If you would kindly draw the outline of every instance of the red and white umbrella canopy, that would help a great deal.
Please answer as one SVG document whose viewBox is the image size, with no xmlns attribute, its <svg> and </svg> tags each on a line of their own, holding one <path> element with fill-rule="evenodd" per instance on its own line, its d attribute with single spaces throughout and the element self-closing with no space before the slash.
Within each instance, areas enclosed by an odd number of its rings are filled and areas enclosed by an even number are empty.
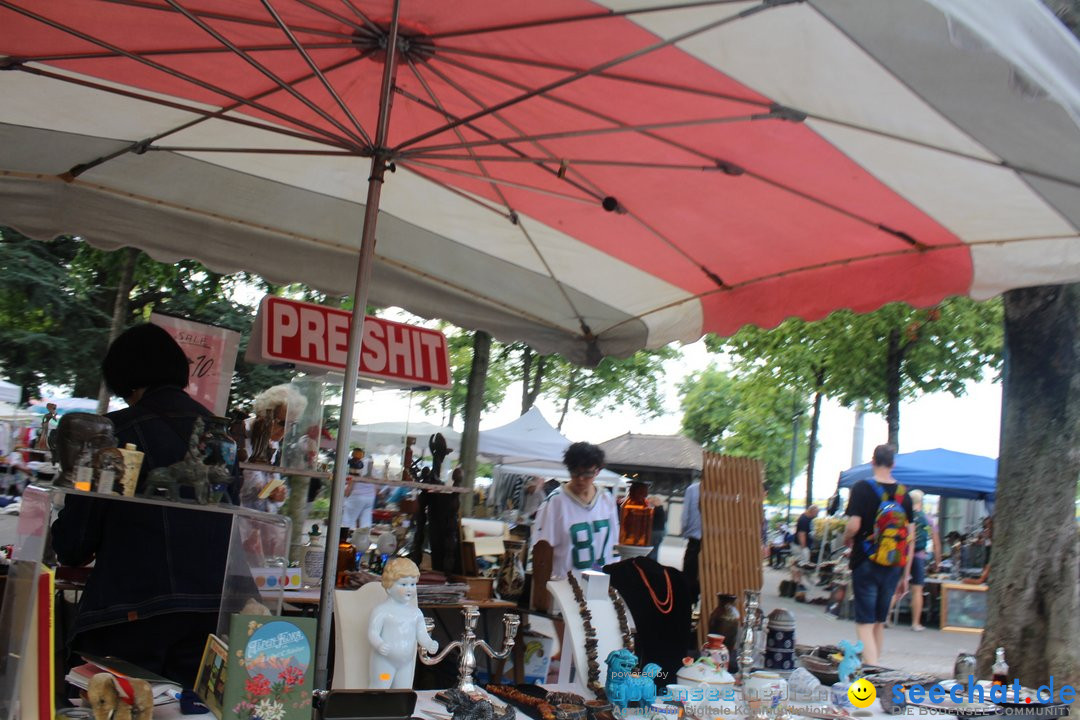
<svg viewBox="0 0 1080 720">
<path fill-rule="evenodd" d="M 925 306 L 953 294 L 987 297 L 1013 287 L 1080 280 L 1080 45 L 1036 0 L 842 0 L 604 4 L 574 0 L 459 2 L 404 0 L 400 14 L 399 56 L 385 155 L 396 167 L 383 188 L 370 298 L 583 360 L 734 330 L 746 323 L 770 326 L 793 314 L 812 320 L 840 307 L 866 311 L 895 299 Z M 37 236 L 73 232 L 104 248 L 134 244 L 162 260 L 195 257 L 218 271 L 243 269 L 344 294 L 352 289 L 392 4 L 355 0 L 0 0 L 0 178 L 0 221 Z"/>
</svg>

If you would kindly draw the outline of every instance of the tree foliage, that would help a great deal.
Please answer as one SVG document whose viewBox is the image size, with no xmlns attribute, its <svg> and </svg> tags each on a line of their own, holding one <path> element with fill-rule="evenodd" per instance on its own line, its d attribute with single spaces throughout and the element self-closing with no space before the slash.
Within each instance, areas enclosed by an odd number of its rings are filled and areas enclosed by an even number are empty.
<svg viewBox="0 0 1080 720">
<path fill-rule="evenodd" d="M 493 340 L 483 402 L 484 412 L 498 406 L 503 401 L 511 383 L 522 382 L 522 414 L 530 408 L 539 395 L 559 403 L 562 409 L 559 428 L 570 407 L 588 414 L 597 415 L 623 407 L 635 410 L 643 417 L 656 417 L 663 413 L 663 393 L 659 382 L 664 374 L 663 363 L 679 354 L 674 348 L 643 351 L 624 359 L 606 358 L 594 369 L 574 366 L 559 355 L 540 356 L 524 343 L 503 344 Z M 442 330 L 448 333 L 452 382 L 451 390 L 429 393 L 420 403 L 424 411 L 441 413 L 446 423 L 451 426 L 463 413 L 467 397 L 467 384 L 473 356 L 473 333 L 446 326 Z"/>
<path fill-rule="evenodd" d="M 100 379 L 100 364 L 106 348 L 113 304 L 122 261 L 122 253 L 97 250 L 76 237 L 64 236 L 45 242 L 31 240 L 10 229 L 0 229 L 0 364 L 8 378 L 24 387 L 24 400 L 40 394 L 42 385 L 65 386 L 74 396 L 96 397 Z M 254 302 L 237 299 L 257 288 L 277 293 L 302 294 L 306 290 L 275 288 L 248 274 L 224 275 L 210 271 L 195 261 L 186 260 L 173 264 L 161 263 L 140 252 L 135 270 L 125 326 L 147 321 L 153 311 L 226 327 L 241 333 L 241 346 L 233 382 L 231 403 L 247 402 L 261 389 L 289 379 L 293 372 L 245 362 L 243 357 L 256 313 Z M 306 299 L 320 299 L 309 292 Z"/>
<path fill-rule="evenodd" d="M 822 393 L 848 407 L 860 403 L 867 411 L 884 414 L 890 426 L 890 440 L 896 442 L 899 431 L 899 403 L 927 393 L 944 391 L 962 397 L 968 381 L 981 379 L 988 368 L 1000 368 L 1002 341 L 1000 300 L 977 302 L 964 298 L 949 298 L 933 308 L 920 309 L 896 302 L 864 315 L 841 310 L 813 323 L 791 318 L 770 331 L 748 326 L 726 339 L 712 337 L 706 340 L 711 350 L 729 352 L 735 359 L 736 369 L 804 394 Z"/>
<path fill-rule="evenodd" d="M 682 431 L 710 451 L 741 457 L 751 457 L 762 461 L 765 467 L 765 489 L 770 502 L 784 501 L 788 483 L 792 480 L 791 463 L 794 417 L 805 412 L 807 404 L 804 396 L 780 385 L 753 377 L 742 377 L 722 371 L 713 365 L 700 372 L 690 375 L 679 385 L 683 414 Z M 802 422 L 798 436 L 795 475 L 805 467 L 807 450 L 806 434 L 807 424 Z"/>
</svg>

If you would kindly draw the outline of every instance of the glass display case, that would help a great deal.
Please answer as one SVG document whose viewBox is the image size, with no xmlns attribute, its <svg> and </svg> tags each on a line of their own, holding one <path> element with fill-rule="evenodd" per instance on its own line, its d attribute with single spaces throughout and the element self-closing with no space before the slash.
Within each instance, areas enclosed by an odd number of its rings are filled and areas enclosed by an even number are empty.
<svg viewBox="0 0 1080 720">
<path fill-rule="evenodd" d="M 280 615 L 290 579 L 285 550 L 288 546 L 291 522 L 287 516 L 260 512 L 229 505 L 199 504 L 138 497 L 113 496 L 62 488 L 33 485 L 26 488 L 18 518 L 17 537 L 12 549 L 0 612 L 0 720 L 18 716 L 22 673 L 38 673 L 50 664 L 26 662 L 34 645 L 34 630 L 39 621 L 32 616 L 35 607 L 47 608 L 48 604 L 40 602 L 39 588 L 51 586 L 39 582 L 43 569 L 54 563 L 50 540 L 50 526 L 64 506 L 81 507 L 90 515 L 100 513 L 104 517 L 147 515 L 151 528 L 159 516 L 163 535 L 180 519 L 227 539 L 219 551 L 225 555 L 224 563 L 213 564 L 223 568 L 217 626 L 218 634 L 224 637 L 228 631 L 230 614 L 241 612 Z M 76 594 L 82 591 L 78 582 L 65 582 L 56 589 Z M 67 629 L 61 619 L 65 614 L 56 611 L 56 631 L 62 638 Z M 189 558 L 195 566 L 206 558 Z M 140 568 L 132 567 L 130 572 L 140 572 Z"/>
</svg>

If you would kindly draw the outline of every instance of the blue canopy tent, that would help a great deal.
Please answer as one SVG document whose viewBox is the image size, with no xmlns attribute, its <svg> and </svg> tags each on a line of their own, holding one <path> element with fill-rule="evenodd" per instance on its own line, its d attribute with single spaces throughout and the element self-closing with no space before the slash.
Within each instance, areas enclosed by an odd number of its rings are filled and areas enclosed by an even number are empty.
<svg viewBox="0 0 1080 720">
<path fill-rule="evenodd" d="M 896 455 L 892 475 L 909 489 L 919 489 L 926 493 L 950 498 L 981 499 L 991 508 L 995 498 L 997 471 L 997 459 L 938 448 Z M 871 463 L 865 463 L 840 473 L 839 488 L 851 488 L 856 481 L 872 478 Z"/>
</svg>

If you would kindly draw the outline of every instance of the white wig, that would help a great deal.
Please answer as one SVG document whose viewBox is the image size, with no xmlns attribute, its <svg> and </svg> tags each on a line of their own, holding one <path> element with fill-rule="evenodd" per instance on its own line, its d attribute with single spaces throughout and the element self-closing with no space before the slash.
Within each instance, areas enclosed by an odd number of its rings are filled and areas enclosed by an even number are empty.
<svg viewBox="0 0 1080 720">
<path fill-rule="evenodd" d="M 289 417 L 298 417 L 304 414 L 308 400 L 290 384 L 281 384 L 269 388 L 256 395 L 253 406 L 255 414 L 260 416 L 265 412 L 283 405 L 287 406 Z"/>
</svg>

